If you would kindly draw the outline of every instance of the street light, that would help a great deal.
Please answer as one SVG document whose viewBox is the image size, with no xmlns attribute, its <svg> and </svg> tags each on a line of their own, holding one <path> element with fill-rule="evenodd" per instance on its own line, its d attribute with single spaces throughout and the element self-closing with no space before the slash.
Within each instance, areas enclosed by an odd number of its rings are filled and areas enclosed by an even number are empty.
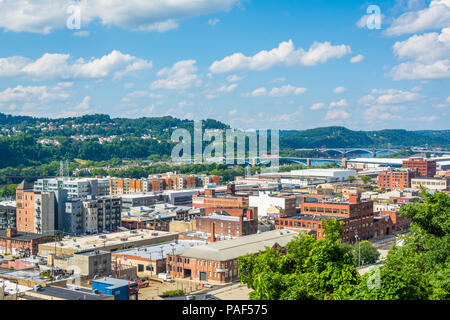
<svg viewBox="0 0 450 320">
<path fill-rule="evenodd" d="M 358 244 L 358 242 L 360 239 L 358 235 L 356 233 L 355 235 L 355 239 L 357 240 L 358 246 L 358 267 L 360 267 L 360 241 Z"/>
</svg>

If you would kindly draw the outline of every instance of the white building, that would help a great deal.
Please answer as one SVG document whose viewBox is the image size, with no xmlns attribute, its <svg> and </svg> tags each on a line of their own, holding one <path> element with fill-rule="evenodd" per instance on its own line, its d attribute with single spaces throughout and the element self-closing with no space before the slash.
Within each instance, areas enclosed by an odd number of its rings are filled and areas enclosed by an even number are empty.
<svg viewBox="0 0 450 320">
<path fill-rule="evenodd" d="M 305 177 L 322 178 L 327 179 L 327 182 L 339 182 L 346 181 L 350 175 L 351 176 L 356 177 L 357 171 L 354 169 L 305 169 L 303 170 L 295 170 L 290 172 L 290 175 L 295 176 L 301 177 Z"/>
<path fill-rule="evenodd" d="M 285 215 L 291 216 L 296 214 L 296 197 L 285 197 L 273 195 L 268 192 L 261 192 L 257 195 L 253 195 L 249 196 L 249 207 L 258 207 L 258 217 L 267 217 L 267 214 L 270 208 L 274 208 L 272 207 L 278 208 L 284 211 Z"/>
<path fill-rule="evenodd" d="M 420 189 L 421 186 L 429 190 L 444 191 L 448 190 L 449 182 L 449 180 L 445 178 L 429 178 L 422 177 L 418 178 L 415 178 L 411 179 L 411 187 L 414 189 Z"/>
</svg>

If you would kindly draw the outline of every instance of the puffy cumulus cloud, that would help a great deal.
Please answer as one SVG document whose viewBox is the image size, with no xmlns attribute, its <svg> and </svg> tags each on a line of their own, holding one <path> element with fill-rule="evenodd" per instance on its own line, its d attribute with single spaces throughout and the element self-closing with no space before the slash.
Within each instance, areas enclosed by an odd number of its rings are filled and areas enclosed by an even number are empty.
<svg viewBox="0 0 450 320">
<path fill-rule="evenodd" d="M 342 99 L 342 100 L 335 102 L 331 102 L 329 106 L 332 107 L 344 107 L 348 105 L 347 101 L 345 100 L 347 99 Z"/>
<path fill-rule="evenodd" d="M 103 25 L 116 26 L 139 31 L 154 31 L 163 32 L 177 28 L 180 20 L 216 12 L 229 11 L 239 0 L 163 0 L 153 1 L 131 0 L 126 1 L 118 0 L 61 0 L 57 1 L 51 0 L 1 0 L 0 5 L 0 28 L 10 31 L 20 32 L 24 31 L 29 32 L 47 34 L 56 29 L 64 28 L 69 17 L 68 8 L 72 5 L 80 6 L 82 26 L 87 25 L 95 20 L 99 20 Z"/>
<path fill-rule="evenodd" d="M 238 82 L 244 79 L 245 78 L 237 75 L 231 75 L 226 77 L 226 81 L 231 82 Z"/>
<path fill-rule="evenodd" d="M 25 102 L 29 101 L 33 102 L 38 101 L 42 102 L 57 101 L 62 101 L 66 100 L 70 97 L 70 93 L 65 90 L 73 84 L 70 83 L 60 83 L 55 86 L 51 87 L 45 86 L 23 86 L 19 85 L 14 88 L 8 88 L 0 92 L 0 103 L 19 102 Z"/>
<path fill-rule="evenodd" d="M 276 66 L 285 66 L 289 67 L 296 66 L 313 66 L 320 63 L 324 63 L 330 59 L 342 57 L 352 52 L 350 46 L 344 45 L 333 46 L 330 42 L 322 42 L 324 43 L 314 42 L 307 52 L 301 48 L 296 50 L 292 40 L 281 42 L 278 47 L 269 51 L 263 50 L 253 56 L 248 57 L 241 53 L 236 53 L 226 57 L 220 61 L 216 61 L 210 66 L 209 70 L 214 73 L 223 73 L 239 71 L 245 71 L 249 70 L 258 71 L 266 70 Z"/>
<path fill-rule="evenodd" d="M 182 90 L 201 85 L 202 81 L 197 73 L 196 60 L 183 60 L 176 63 L 170 68 L 164 68 L 158 72 L 157 76 L 162 79 L 154 81 L 151 85 L 152 90 L 153 89 Z"/>
<path fill-rule="evenodd" d="M 349 113 L 345 111 L 340 109 L 341 110 L 329 110 L 326 115 L 324 119 L 325 120 L 331 120 L 342 119 L 346 119 L 350 117 L 350 115 Z"/>
<path fill-rule="evenodd" d="M 299 95 L 304 93 L 308 90 L 306 88 L 296 87 L 291 85 L 287 85 L 279 88 L 273 88 L 273 89 L 269 91 L 265 88 L 264 87 L 256 89 L 253 92 L 244 94 L 241 96 L 246 97 L 256 97 L 260 96 L 279 97 L 283 97 L 293 95 Z"/>
<path fill-rule="evenodd" d="M 211 91 L 210 92 L 207 96 L 208 99 L 212 99 L 216 98 L 220 95 L 227 93 L 232 92 L 240 85 L 236 83 L 232 83 L 234 84 L 226 85 Z"/>
<path fill-rule="evenodd" d="M 438 29 L 450 26 L 450 0 L 432 0 L 427 8 L 417 11 L 406 12 L 393 21 L 390 27 L 385 32 L 386 35 L 395 36 L 406 34 L 410 34 L 433 29 Z"/>
<path fill-rule="evenodd" d="M 350 62 L 354 64 L 354 63 L 358 63 L 363 61 L 365 57 L 363 56 L 365 55 L 360 54 L 358 55 L 357 55 L 351 58 L 350 61 Z"/>
<path fill-rule="evenodd" d="M 411 59 L 423 63 L 427 63 L 450 58 L 450 28 L 444 28 L 440 33 L 434 32 L 421 35 L 415 35 L 404 41 L 396 42 L 393 47 L 394 52 L 399 59 Z"/>
<path fill-rule="evenodd" d="M 325 103 L 321 102 L 313 104 L 310 108 L 312 110 L 319 110 L 325 107 L 326 105 Z"/>
<path fill-rule="evenodd" d="M 393 67 L 388 74 L 395 80 L 427 80 L 445 78 L 450 77 L 450 28 L 445 28 L 439 33 L 434 32 L 421 35 L 415 35 L 404 41 L 396 42 L 393 47 L 395 54 L 400 60 L 408 60 Z"/>
<path fill-rule="evenodd" d="M 70 62 L 71 55 L 67 54 L 54 54 L 46 53 L 41 57 L 34 61 L 28 58 L 22 57 L 17 57 L 0 58 L 0 77 L 8 77 L 19 76 L 28 77 L 34 80 L 55 79 L 90 79 L 111 77 L 118 78 L 135 71 L 146 69 L 152 67 L 152 62 L 137 58 L 128 54 L 124 54 L 119 51 L 115 50 L 109 54 L 99 58 L 86 61 L 83 59 L 79 59 L 74 62 Z"/>
<path fill-rule="evenodd" d="M 345 92 L 348 90 L 344 87 L 341 86 L 337 87 L 334 89 L 333 88 L 333 93 L 338 94 L 340 94 Z"/>
<path fill-rule="evenodd" d="M 358 102 L 367 106 L 377 105 L 375 104 L 386 105 L 398 104 L 416 101 L 421 98 L 420 94 L 416 92 L 406 91 L 395 89 L 373 89 L 369 94 L 363 97 Z"/>
<path fill-rule="evenodd" d="M 76 117 L 88 114 L 92 112 L 90 108 L 91 97 L 89 96 L 85 96 L 87 97 L 84 97 L 81 103 L 72 108 L 66 109 L 60 112 L 56 117 L 62 118 L 69 117 Z"/>
</svg>

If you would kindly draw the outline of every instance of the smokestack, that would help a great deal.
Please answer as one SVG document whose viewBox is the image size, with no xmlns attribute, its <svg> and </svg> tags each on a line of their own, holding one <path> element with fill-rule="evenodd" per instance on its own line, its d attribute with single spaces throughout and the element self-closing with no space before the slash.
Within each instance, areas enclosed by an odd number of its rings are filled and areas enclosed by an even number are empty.
<svg viewBox="0 0 450 320">
<path fill-rule="evenodd" d="M 214 242 L 216 241 L 215 232 L 215 222 L 212 222 L 211 225 L 211 231 L 210 242 Z"/>
</svg>

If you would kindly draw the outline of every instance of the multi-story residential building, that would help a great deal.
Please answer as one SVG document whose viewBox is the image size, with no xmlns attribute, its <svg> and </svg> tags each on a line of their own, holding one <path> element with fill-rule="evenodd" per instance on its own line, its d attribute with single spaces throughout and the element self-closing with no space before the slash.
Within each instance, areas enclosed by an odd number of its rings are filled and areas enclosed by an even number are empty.
<svg viewBox="0 0 450 320">
<path fill-rule="evenodd" d="M 430 190 L 442 191 L 446 191 L 449 190 L 450 180 L 449 178 L 431 178 L 421 177 L 419 178 L 413 178 L 411 181 L 411 187 L 415 189 L 420 189 L 420 187 L 423 187 Z"/>
<path fill-rule="evenodd" d="M 13 229 L 17 228 L 16 227 L 16 205 L 14 201 L 3 201 L 5 202 L 0 202 L 0 230 Z"/>
<path fill-rule="evenodd" d="M 78 235 L 83 234 L 84 230 L 83 217 L 83 204 L 81 200 L 75 200 L 70 199 L 65 203 L 64 222 L 64 231 L 70 234 L 74 235 Z"/>
<path fill-rule="evenodd" d="M 115 231 L 121 224 L 121 201 L 120 197 L 104 197 L 96 199 L 88 200 L 83 200 L 83 233 L 88 233 L 88 234 L 105 232 L 106 231 Z"/>
<path fill-rule="evenodd" d="M 35 213 L 34 208 L 34 194 L 33 185 L 29 183 L 24 180 L 16 189 L 16 219 L 17 231 L 22 232 L 29 233 L 33 233 L 35 225 L 34 220 Z"/>
<path fill-rule="evenodd" d="M 37 180 L 34 186 L 34 191 L 55 191 L 63 189 L 68 191 L 68 198 L 81 198 L 89 196 L 105 196 L 110 194 L 110 188 L 108 179 L 92 179 L 88 178 L 80 179 L 58 178 L 53 178 L 51 179 L 41 179 Z"/>
<path fill-rule="evenodd" d="M 407 160 L 403 161 L 403 168 L 405 168 L 413 170 L 416 174 L 416 176 L 423 177 L 434 177 L 436 174 L 436 161 L 434 160 L 429 160 L 422 158 L 410 158 Z"/>
<path fill-rule="evenodd" d="M 396 189 L 401 190 L 408 188 L 411 188 L 411 179 L 415 176 L 415 172 L 410 169 L 397 169 L 389 168 L 378 176 L 378 189 L 387 189 L 392 190 Z"/>
</svg>

